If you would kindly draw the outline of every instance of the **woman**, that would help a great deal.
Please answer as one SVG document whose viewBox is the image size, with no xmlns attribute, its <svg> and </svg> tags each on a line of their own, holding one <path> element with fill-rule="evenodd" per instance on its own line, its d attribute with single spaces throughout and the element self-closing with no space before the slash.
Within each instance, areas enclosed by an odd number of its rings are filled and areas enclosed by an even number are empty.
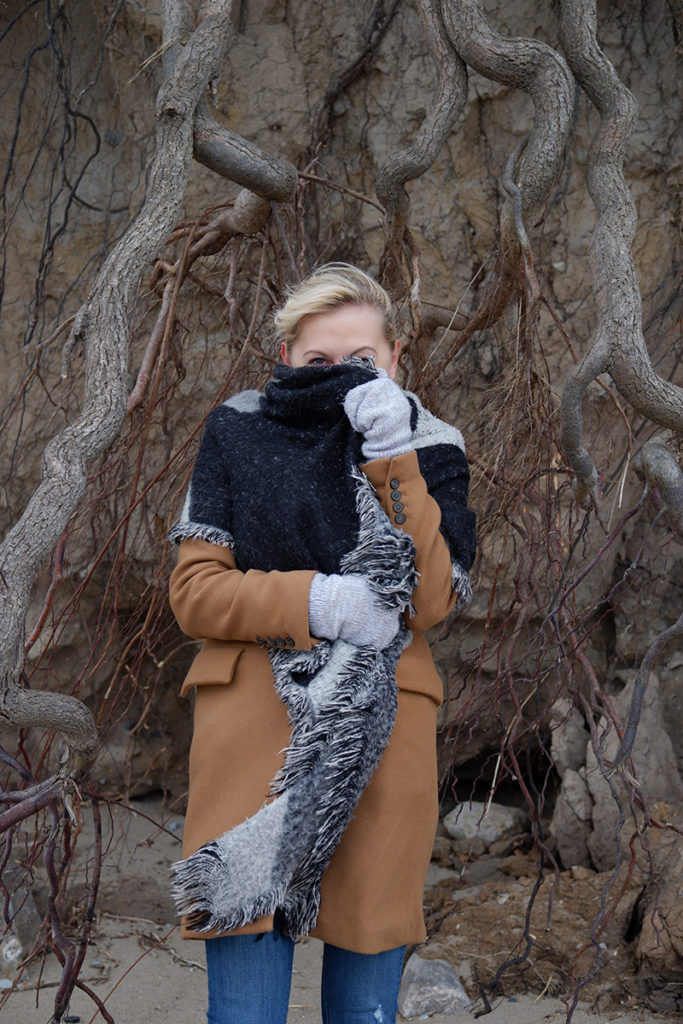
<svg viewBox="0 0 683 1024">
<path fill-rule="evenodd" d="M 394 1021 L 404 946 L 424 940 L 422 893 L 437 821 L 435 726 L 442 690 L 423 632 L 469 598 L 468 571 L 474 556 L 474 515 L 466 509 L 469 476 L 460 432 L 432 416 L 393 382 L 399 353 L 388 295 L 366 274 L 345 264 L 332 264 L 314 273 L 294 292 L 276 318 L 283 358 L 264 394 L 245 391 L 210 413 L 182 517 L 171 534 L 179 544 L 179 560 L 170 582 L 171 605 L 183 631 L 204 641 L 181 692 L 196 688 L 189 799 L 183 851 L 189 865 L 207 849 L 212 863 L 221 856 L 216 837 L 227 840 L 286 805 L 282 796 L 259 813 L 282 766 L 291 731 L 286 707 L 276 691 L 273 672 L 281 652 L 317 651 L 329 640 L 344 650 L 396 652 L 397 712 L 388 744 L 323 875 L 317 920 L 311 933 L 324 941 L 322 1001 L 324 1024 Z M 286 1022 L 294 941 L 280 930 L 277 911 L 248 921 L 227 935 L 213 932 L 207 942 L 210 1024 Z M 361 532 L 359 495 L 365 486 L 398 540 L 412 538 L 415 585 L 405 615 L 381 600 L 361 565 L 350 572 L 345 562 Z M 193 919 L 183 927 L 185 938 L 207 938 Z"/>
</svg>

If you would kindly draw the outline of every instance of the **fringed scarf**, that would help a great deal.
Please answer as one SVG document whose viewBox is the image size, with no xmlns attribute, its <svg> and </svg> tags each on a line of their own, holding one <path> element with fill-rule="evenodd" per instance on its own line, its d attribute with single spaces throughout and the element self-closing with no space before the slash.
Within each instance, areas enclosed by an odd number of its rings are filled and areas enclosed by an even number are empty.
<svg viewBox="0 0 683 1024">
<path fill-rule="evenodd" d="M 364 574 L 382 604 L 400 611 L 408 608 L 416 580 L 412 540 L 389 521 L 365 476 L 359 470 L 361 437 L 350 428 L 341 403 L 348 390 L 374 377 L 374 369 L 353 362 L 332 367 L 278 368 L 264 395 L 247 391 L 214 410 L 208 421 L 184 510 L 171 535 L 176 541 L 193 536 L 232 547 L 239 569 L 316 569 L 325 572 Z M 411 635 L 402 620 L 398 635 L 384 651 L 324 640 L 310 651 L 279 649 L 270 653 L 276 689 L 287 708 L 293 732 L 283 768 L 272 783 L 271 799 L 252 817 L 173 866 L 173 894 L 178 910 L 193 931 L 231 931 L 264 915 L 274 914 L 276 927 L 293 936 L 306 935 L 314 927 L 319 908 L 321 877 L 389 740 L 396 712 L 395 666 Z M 450 515 L 442 515 L 442 529 L 452 551 L 451 530 L 455 532 L 454 581 L 464 602 L 470 593 L 467 573 L 474 551 L 472 514 L 466 511 L 467 472 L 460 432 L 427 413 L 411 395 L 415 447 Z"/>
</svg>

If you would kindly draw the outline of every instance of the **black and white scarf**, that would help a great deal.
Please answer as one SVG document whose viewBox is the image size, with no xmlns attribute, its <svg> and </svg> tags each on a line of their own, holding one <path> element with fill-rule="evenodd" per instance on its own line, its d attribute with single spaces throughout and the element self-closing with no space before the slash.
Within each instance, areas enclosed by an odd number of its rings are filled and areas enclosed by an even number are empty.
<svg viewBox="0 0 683 1024">
<path fill-rule="evenodd" d="M 245 391 L 213 411 L 208 420 L 183 513 L 171 534 L 173 539 L 198 538 L 232 548 L 238 569 L 281 570 L 312 568 L 325 572 L 364 574 L 381 603 L 401 611 L 409 607 L 416 580 L 412 539 L 389 521 L 365 476 L 359 470 L 362 438 L 351 429 L 342 407 L 346 391 L 375 377 L 374 369 L 357 361 L 331 367 L 278 368 L 264 394 Z M 383 652 L 339 641 L 321 641 L 310 651 L 279 649 L 270 653 L 276 689 L 287 708 L 293 732 L 284 765 L 270 789 L 274 799 L 238 826 L 173 866 L 174 898 L 189 927 L 197 931 L 230 931 L 263 915 L 275 914 L 275 926 L 293 936 L 308 934 L 318 917 L 321 877 L 389 740 L 397 707 L 395 667 L 411 636 L 402 619 L 398 635 Z M 452 554 L 453 582 L 463 605 L 470 596 L 468 571 L 474 556 L 474 515 L 466 509 L 468 474 L 460 432 L 429 414 L 411 394 L 413 442 L 426 484 L 442 509 L 442 530 Z"/>
</svg>

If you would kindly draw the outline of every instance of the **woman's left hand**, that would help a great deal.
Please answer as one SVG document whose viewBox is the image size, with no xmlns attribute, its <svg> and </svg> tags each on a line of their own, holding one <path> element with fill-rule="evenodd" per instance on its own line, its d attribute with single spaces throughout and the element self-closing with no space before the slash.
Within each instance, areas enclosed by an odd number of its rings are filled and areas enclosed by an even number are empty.
<svg viewBox="0 0 683 1024">
<path fill-rule="evenodd" d="M 409 451 L 411 447 L 411 404 L 401 388 L 385 373 L 380 370 L 380 376 L 350 390 L 344 400 L 344 408 L 352 428 L 363 435 L 362 451 L 368 460 L 392 457 Z"/>
</svg>

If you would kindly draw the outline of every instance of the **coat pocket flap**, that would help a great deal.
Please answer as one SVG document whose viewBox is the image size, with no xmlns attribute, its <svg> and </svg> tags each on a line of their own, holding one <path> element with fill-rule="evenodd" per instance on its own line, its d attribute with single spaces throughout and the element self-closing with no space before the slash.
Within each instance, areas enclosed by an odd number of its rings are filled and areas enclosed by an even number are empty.
<svg viewBox="0 0 683 1024">
<path fill-rule="evenodd" d="M 191 687 L 203 685 L 222 685 L 232 681 L 237 663 L 244 650 L 243 645 L 217 640 L 206 640 L 193 662 L 181 688 L 180 696 L 186 696 Z"/>
</svg>

